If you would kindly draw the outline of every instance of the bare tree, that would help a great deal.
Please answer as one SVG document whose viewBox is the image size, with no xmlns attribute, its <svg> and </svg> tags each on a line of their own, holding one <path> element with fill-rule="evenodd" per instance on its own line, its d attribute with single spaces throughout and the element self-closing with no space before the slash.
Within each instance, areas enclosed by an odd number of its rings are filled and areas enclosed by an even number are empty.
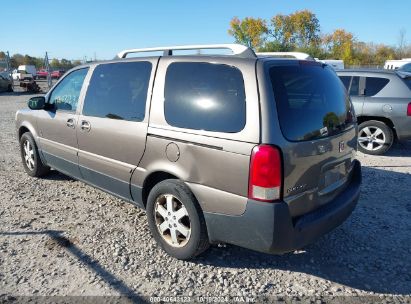
<svg viewBox="0 0 411 304">
<path fill-rule="evenodd" d="M 401 28 L 399 32 L 398 41 L 398 55 L 400 58 L 398 59 L 402 59 L 404 55 L 404 53 L 406 46 L 406 30 L 405 28 Z"/>
</svg>

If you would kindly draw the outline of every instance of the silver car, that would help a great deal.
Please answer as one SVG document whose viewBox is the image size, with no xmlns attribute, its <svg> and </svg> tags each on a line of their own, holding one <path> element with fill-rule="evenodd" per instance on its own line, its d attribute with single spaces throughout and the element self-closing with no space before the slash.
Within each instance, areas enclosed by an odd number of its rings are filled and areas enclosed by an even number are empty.
<svg viewBox="0 0 411 304">
<path fill-rule="evenodd" d="M 369 70 L 362 69 L 358 70 L 344 70 L 336 71 L 348 91 L 353 102 L 359 125 L 359 136 L 358 138 L 359 150 L 364 153 L 378 155 L 383 154 L 389 150 L 395 140 L 404 141 L 411 139 L 411 74 L 403 72 L 390 70 Z"/>
<path fill-rule="evenodd" d="M 342 223 L 355 208 L 359 195 L 361 176 L 360 163 L 355 159 L 357 144 L 357 124 L 350 99 L 332 67 L 313 61 L 257 57 L 251 49 L 240 45 L 205 45 L 163 48 L 128 50 L 121 52 L 116 60 L 84 65 L 67 72 L 46 95 L 29 99 L 28 108 L 17 112 L 16 119 L 17 132 L 24 169 L 32 177 L 44 176 L 52 168 L 119 197 L 146 210 L 150 229 L 158 244 L 169 254 L 180 259 L 189 259 L 206 250 L 210 244 L 224 242 L 268 253 L 284 253 L 303 247 Z M 232 55 L 174 55 L 174 50 L 228 48 Z M 129 53 L 143 53 L 147 51 L 163 51 L 163 56 L 126 58 Z"/>
</svg>

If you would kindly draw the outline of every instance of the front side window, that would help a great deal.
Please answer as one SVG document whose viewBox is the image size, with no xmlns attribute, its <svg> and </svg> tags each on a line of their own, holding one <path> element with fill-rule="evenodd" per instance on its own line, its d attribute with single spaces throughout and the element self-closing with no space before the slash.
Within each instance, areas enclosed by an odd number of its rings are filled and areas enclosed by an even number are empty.
<svg viewBox="0 0 411 304">
<path fill-rule="evenodd" d="M 359 76 L 355 76 L 352 78 L 351 85 L 349 93 L 350 96 L 359 96 L 359 86 L 360 78 Z"/>
<path fill-rule="evenodd" d="M 85 99 L 83 109 L 83 115 L 105 118 L 132 121 L 142 121 L 145 116 L 146 101 L 152 66 L 150 62 L 143 61 L 139 62 L 116 63 L 106 64 L 102 64 L 96 67 L 91 78 Z"/>
<path fill-rule="evenodd" d="M 241 71 L 235 67 L 223 64 L 200 63 L 194 62 L 181 62 L 171 64 L 168 68 L 166 76 L 165 87 L 165 98 L 164 107 L 165 117 L 168 123 L 172 126 L 189 129 L 233 133 L 241 131 L 244 128 L 246 120 L 246 103 L 244 83 Z"/>
<path fill-rule="evenodd" d="M 380 92 L 388 83 L 390 79 L 378 77 L 366 77 L 366 88 L 365 95 L 368 96 L 373 96 Z"/>
<path fill-rule="evenodd" d="M 60 110 L 69 111 L 75 112 L 76 111 L 80 94 L 83 83 L 88 71 L 88 67 L 83 69 L 75 70 L 68 75 L 55 87 L 50 96 L 49 103 L 54 105 L 56 110 Z"/>
<path fill-rule="evenodd" d="M 347 91 L 348 91 L 350 85 L 351 77 L 352 76 L 339 76 L 339 77 L 344 85 Z"/>
</svg>

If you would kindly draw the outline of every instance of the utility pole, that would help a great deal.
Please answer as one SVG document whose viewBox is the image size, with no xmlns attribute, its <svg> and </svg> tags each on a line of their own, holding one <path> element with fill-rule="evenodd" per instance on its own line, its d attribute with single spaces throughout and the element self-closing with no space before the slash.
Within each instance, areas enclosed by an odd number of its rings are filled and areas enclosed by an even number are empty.
<svg viewBox="0 0 411 304">
<path fill-rule="evenodd" d="M 45 54 L 44 64 L 46 68 L 47 74 L 47 82 L 49 89 L 51 88 L 52 84 L 51 74 L 49 62 L 48 55 L 47 51 Z"/>
<path fill-rule="evenodd" d="M 12 80 L 12 85 L 14 91 L 14 81 L 12 77 L 12 71 L 9 52 L 8 50 L 6 53 L 6 66 L 7 72 L 10 76 Z"/>
</svg>

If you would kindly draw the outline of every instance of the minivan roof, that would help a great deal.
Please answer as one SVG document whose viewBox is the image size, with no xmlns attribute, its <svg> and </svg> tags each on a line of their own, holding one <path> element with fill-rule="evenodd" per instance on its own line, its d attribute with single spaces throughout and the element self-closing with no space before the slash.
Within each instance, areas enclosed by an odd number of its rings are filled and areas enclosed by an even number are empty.
<svg viewBox="0 0 411 304">
<path fill-rule="evenodd" d="M 382 69 L 372 69 L 360 68 L 358 69 L 337 69 L 336 72 L 339 73 L 354 73 L 352 72 L 359 73 L 378 73 L 395 74 L 396 72 L 396 70 Z"/>
</svg>

